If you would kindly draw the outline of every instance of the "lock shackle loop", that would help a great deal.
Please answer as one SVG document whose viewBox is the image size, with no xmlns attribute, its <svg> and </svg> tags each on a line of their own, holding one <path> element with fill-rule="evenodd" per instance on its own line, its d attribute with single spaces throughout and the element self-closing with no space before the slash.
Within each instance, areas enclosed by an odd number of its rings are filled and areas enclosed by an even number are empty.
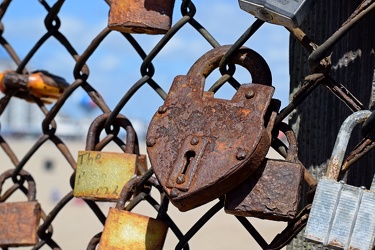
<svg viewBox="0 0 375 250">
<path fill-rule="evenodd" d="M 295 133 L 294 132 L 290 125 L 287 124 L 283 122 L 281 122 L 278 126 L 279 131 L 281 131 L 285 135 L 289 145 L 288 148 L 287 152 L 286 161 L 297 163 L 298 161 L 298 145 Z"/>
<path fill-rule="evenodd" d="M 267 63 L 262 56 L 253 50 L 249 48 L 243 46 L 236 52 L 232 56 L 227 63 L 240 65 L 247 69 L 250 73 L 252 78 L 252 83 L 256 83 L 271 86 L 272 84 L 272 76 L 271 72 Z M 190 69 L 187 74 L 189 76 L 200 76 L 206 78 L 217 68 L 219 68 L 220 61 L 226 53 L 231 47 L 231 45 L 225 45 L 213 49 L 209 51 L 199 58 Z"/>
<path fill-rule="evenodd" d="M 130 121 L 123 115 L 119 114 L 113 121 L 114 128 L 114 132 L 117 136 L 120 127 L 124 128 L 126 132 L 126 147 L 124 152 L 130 154 L 134 153 L 138 145 L 136 145 L 138 142 L 137 138 L 136 133 Z M 100 115 L 96 118 L 94 120 L 91 124 L 88 131 L 86 142 L 86 146 L 85 151 L 95 151 L 95 145 L 99 143 L 100 139 L 100 135 L 101 131 L 105 128 L 105 123 L 110 115 L 110 113 L 105 113 Z"/>
<path fill-rule="evenodd" d="M 35 201 L 36 199 L 36 184 L 32 176 L 27 171 L 22 169 L 19 173 L 19 177 L 20 176 L 28 183 L 27 192 L 26 196 L 27 196 L 28 201 Z M 0 175 L 0 197 L 1 195 L 2 187 L 5 181 L 6 180 L 12 177 L 14 172 L 14 169 L 9 169 Z"/>
<path fill-rule="evenodd" d="M 131 197 L 135 188 L 141 180 L 141 177 L 139 176 L 135 176 L 126 183 L 121 191 L 119 198 L 116 204 L 116 209 L 120 210 L 124 210 L 126 201 L 128 201 Z"/>
<path fill-rule="evenodd" d="M 372 112 L 368 110 L 363 110 L 355 112 L 346 118 L 342 124 L 338 133 L 337 138 L 335 142 L 334 148 L 327 168 L 326 177 L 333 179 L 338 180 L 342 165 L 346 150 L 349 142 L 350 136 L 355 126 L 366 121 L 366 119 L 370 116 Z"/>
</svg>

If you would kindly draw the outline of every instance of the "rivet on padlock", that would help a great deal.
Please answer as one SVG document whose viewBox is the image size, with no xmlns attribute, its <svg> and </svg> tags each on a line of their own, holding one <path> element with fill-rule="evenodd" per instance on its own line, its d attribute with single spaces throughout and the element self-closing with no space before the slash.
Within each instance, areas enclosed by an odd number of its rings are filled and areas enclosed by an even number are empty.
<svg viewBox="0 0 375 250">
<path fill-rule="evenodd" d="M 240 8 L 249 13 L 264 21 L 271 23 L 282 25 L 289 28 L 295 28 L 300 26 L 302 22 L 310 11 L 314 6 L 317 0 L 239 0 Z"/>
<path fill-rule="evenodd" d="M 149 217 L 124 210 L 125 201 L 129 199 L 130 193 L 126 192 L 121 192 L 121 196 L 118 201 L 115 208 L 110 208 L 109 212 L 99 244 L 98 250 L 120 250 L 124 249 L 131 250 L 162 250 L 168 230 L 168 224 L 160 219 L 154 219 Z M 138 182 L 132 182 L 133 179 L 127 183 L 124 189 L 131 190 L 134 188 L 127 185 L 134 185 Z"/>
<path fill-rule="evenodd" d="M 287 124 L 281 122 L 279 129 L 285 134 L 289 144 L 288 154 L 286 160 L 265 159 L 260 167 L 256 170 L 257 171 L 241 184 L 228 193 L 225 198 L 225 212 L 230 214 L 242 216 L 249 216 L 278 221 L 288 221 L 294 219 L 297 214 L 298 207 L 300 199 L 303 179 L 304 167 L 298 160 L 297 140 L 293 131 Z"/>
<path fill-rule="evenodd" d="M 126 147 L 124 153 L 108 152 L 94 151 L 96 145 L 99 141 L 99 136 L 104 127 L 105 122 L 110 114 L 102 114 L 94 120 L 89 129 L 86 145 L 86 151 L 78 151 L 77 167 L 75 176 L 74 195 L 76 197 L 99 201 L 116 201 L 120 194 L 122 188 L 134 175 L 147 170 L 147 164 L 145 155 L 139 155 L 136 149 L 138 148 L 136 134 L 129 120 L 123 116 L 118 116 L 114 121 L 116 125 L 125 128 L 126 132 Z"/>
<path fill-rule="evenodd" d="M 40 204 L 36 200 L 36 190 L 35 183 L 31 175 L 24 170 L 21 170 L 19 175 L 27 181 L 28 185 L 27 202 L 0 202 L 0 247 L 6 248 L 11 247 L 30 246 L 35 245 L 38 241 L 37 230 L 40 222 L 41 212 Z M 9 169 L 0 176 L 0 194 L 1 192 L 1 188 L 5 181 L 12 176 L 14 169 Z"/>
<path fill-rule="evenodd" d="M 165 34 L 171 27 L 173 9 L 175 0 L 162 0 L 164 1 L 156 0 L 112 0 L 110 9 L 108 27 L 112 30 L 116 30 L 121 32 L 130 33 L 162 34 Z"/>
<path fill-rule="evenodd" d="M 371 113 L 371 111 L 357 111 L 348 117 L 344 122 L 341 127 L 337 137 L 332 155 L 329 162 L 326 175 L 319 182 L 317 187 L 305 232 L 305 237 L 310 240 L 316 242 L 321 243 L 325 246 L 331 246 L 343 249 L 373 249 L 374 245 L 375 231 L 375 177 L 373 180 L 370 191 L 362 187 L 358 187 L 347 185 L 343 181 L 337 182 L 345 153 L 353 128 L 359 123 L 363 123 Z"/>
<path fill-rule="evenodd" d="M 271 85 L 271 73 L 266 62 L 259 54 L 252 50 L 244 47 L 234 54 L 229 63 L 238 64 L 248 69 L 252 77 L 253 84 L 242 84 L 231 100 L 215 98 L 212 92 L 204 92 L 205 78 L 213 71 L 218 68 L 221 59 L 231 46 L 223 46 L 211 50 L 202 56 L 190 69 L 186 76 L 177 76 L 174 80 L 162 108 L 157 111 L 151 121 L 148 129 L 146 142 L 150 160 L 156 176 L 174 205 L 181 211 L 186 211 L 206 203 L 227 193 L 240 182 L 250 176 L 260 165 L 269 149 L 271 141 L 271 132 L 275 115 L 279 107 L 279 101 L 271 98 L 275 90 Z M 245 165 L 250 161 L 252 165 Z"/>
</svg>

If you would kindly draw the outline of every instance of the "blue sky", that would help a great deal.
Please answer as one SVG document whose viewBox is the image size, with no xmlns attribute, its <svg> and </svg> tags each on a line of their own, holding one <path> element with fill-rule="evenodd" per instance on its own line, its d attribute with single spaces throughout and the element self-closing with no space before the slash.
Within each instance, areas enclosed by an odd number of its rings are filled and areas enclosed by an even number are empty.
<svg viewBox="0 0 375 250">
<path fill-rule="evenodd" d="M 112 110 L 126 92 L 141 76 L 140 71 L 141 59 L 127 41 L 118 32 L 114 31 L 102 42 L 98 49 L 88 61 L 90 72 L 88 82 L 101 93 Z M 184 75 L 195 61 L 212 47 L 190 25 L 186 25 L 176 34 L 162 51 L 156 57 L 153 62 L 155 69 L 154 80 L 167 91 L 176 75 Z M 67 0 L 64 4 L 59 15 L 61 26 L 60 30 L 68 39 L 80 55 L 86 48 L 99 32 L 107 26 L 109 6 L 102 0 L 93 0 L 89 1 L 81 0 L 72 1 Z M 276 88 L 275 97 L 282 101 L 282 108 L 288 104 L 289 75 L 288 62 L 288 50 L 289 34 L 284 27 L 265 23 L 245 45 L 253 49 L 262 55 L 269 64 L 273 77 L 273 84 Z M 244 31 L 255 21 L 254 17 L 240 9 L 238 1 L 218 0 L 208 0 L 204 1 L 193 1 L 198 11 L 194 18 L 203 25 L 216 39 L 221 44 L 233 44 Z M 5 27 L 4 36 L 22 59 L 41 36 L 47 32 L 43 22 L 47 13 L 41 4 L 36 0 L 23 1 L 19 0 L 13 0 L 2 21 Z M 75 62 L 55 38 L 50 38 L 41 48 L 32 59 L 27 66 L 29 70 L 42 69 L 63 77 L 70 83 L 74 82 L 73 71 Z M 121 112 L 130 118 L 139 119 L 147 123 L 163 101 L 149 86 L 145 85 L 133 97 Z M 88 114 L 78 105 L 85 93 L 82 89 L 78 89 L 63 107 L 62 112 L 76 116 L 87 115 L 94 116 L 100 113 L 99 109 Z M 148 54 L 162 36 L 141 34 L 134 36 Z M 234 92 L 230 87 L 225 87 L 217 93 L 217 97 L 230 99 Z M 235 76 L 241 83 L 250 83 L 250 77 L 245 71 L 240 69 Z M 173 17 L 172 25 L 181 18 L 180 7 L 181 1 L 176 1 Z M 207 80 L 207 85 L 212 84 L 220 75 L 215 72 Z M 0 52 L 0 58 L 9 58 L 3 49 Z M 46 1 L 51 5 L 56 1 Z"/>
</svg>

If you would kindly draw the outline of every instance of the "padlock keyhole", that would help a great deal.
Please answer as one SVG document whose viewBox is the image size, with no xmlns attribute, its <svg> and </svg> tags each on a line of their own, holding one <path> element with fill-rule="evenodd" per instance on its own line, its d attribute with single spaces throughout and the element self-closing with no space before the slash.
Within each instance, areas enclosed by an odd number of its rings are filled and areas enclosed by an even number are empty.
<svg viewBox="0 0 375 250">
<path fill-rule="evenodd" d="M 187 170 L 189 165 L 190 165 L 191 159 L 195 157 L 196 156 L 195 151 L 190 150 L 186 152 L 185 155 L 185 165 L 183 169 L 182 170 L 181 174 L 185 175 L 185 174 Z"/>
<path fill-rule="evenodd" d="M 193 157 L 194 159 L 196 155 L 195 151 L 190 150 L 186 152 L 184 156 L 185 158 L 184 165 L 181 172 L 180 173 L 177 178 L 177 183 L 180 184 L 184 183 L 185 181 L 185 175 L 190 164 L 192 160 Z"/>
</svg>

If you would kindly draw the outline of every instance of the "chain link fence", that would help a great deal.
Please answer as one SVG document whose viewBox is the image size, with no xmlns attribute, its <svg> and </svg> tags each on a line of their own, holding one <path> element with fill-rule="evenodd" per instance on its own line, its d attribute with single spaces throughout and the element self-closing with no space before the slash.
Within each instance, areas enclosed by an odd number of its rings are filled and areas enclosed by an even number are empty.
<svg viewBox="0 0 375 250">
<path fill-rule="evenodd" d="M 5 114 L 10 100 L 14 98 L 24 98 L 32 105 L 37 105 L 44 115 L 40 121 L 42 132 L 20 160 L 6 139 L 7 134 L 0 130 L 0 142 L 3 150 L 14 167 L 9 177 L 13 183 L 0 197 L 0 202 L 4 202 L 17 190 L 21 190 L 26 196 L 31 192 L 25 186 L 26 176 L 23 171 L 27 169 L 27 162 L 42 148 L 46 150 L 44 146 L 54 144 L 72 170 L 72 177 L 65 181 L 74 187 L 74 176 L 77 165 L 75 153 L 71 151 L 64 136 L 60 135 L 58 116 L 65 108 L 74 106 L 71 100 L 77 92 L 85 93 L 106 117 L 102 128 L 106 134 L 95 149 L 100 150 L 110 142 L 117 144 L 121 150 L 125 150 L 126 144 L 118 133 L 120 127 L 116 121 L 123 114 L 143 112 L 144 104 L 151 112 L 155 112 L 167 95 L 170 81 L 166 84 L 162 76 L 156 77 L 159 71 L 168 72 L 169 67 L 179 67 L 172 60 L 158 68 L 158 59 L 168 47 L 175 45 L 173 39 L 186 29 L 194 30 L 193 34 L 202 38 L 200 42 L 209 48 L 222 46 L 195 16 L 198 11 L 193 1 L 176 2 L 175 9 L 180 8 L 179 17 L 175 14 L 172 28 L 164 35 L 149 37 L 154 45 L 144 44 L 142 39 L 146 35 L 134 35 L 112 31 L 105 26 L 80 54 L 70 38 L 63 34 L 64 20 L 59 18 L 60 11 L 66 7 L 74 8 L 74 1 L 35 1 L 35 8 L 44 8 L 46 12 L 44 19 L 45 32 L 38 37 L 32 47 L 20 55 L 12 45 L 11 38 L 6 37 L 7 32 L 6 12 L 19 11 L 13 7 L 13 1 L 8 0 L 1 3 L 0 8 L 1 30 L 0 42 L 7 55 L 14 63 L 14 72 L 22 77 L 32 75 L 33 58 L 39 58 L 38 53 L 49 53 L 54 54 L 54 47 L 63 47 L 65 55 L 58 54 L 48 70 L 60 67 L 71 67 L 74 79 L 53 104 L 47 105 L 45 100 L 31 91 L 20 88 L 8 89 L 0 101 L 0 114 Z M 327 53 L 346 32 L 375 7 L 373 1 L 364 1 L 335 34 L 319 47 L 300 29 L 288 30 L 297 39 L 310 55 L 310 68 L 313 73 L 305 78 L 305 83 L 295 95 L 290 103 L 278 113 L 275 124 L 281 123 L 317 86 L 321 85 L 328 89 L 349 107 L 353 111 L 365 109 L 360 100 L 356 98 L 342 85 L 329 76 L 330 63 Z M 137 187 L 138 192 L 126 205 L 125 210 L 132 210 L 141 200 L 148 203 L 158 212 L 158 217 L 168 222 L 170 232 L 179 240 L 175 249 L 189 249 L 189 242 L 202 227 L 218 212 L 223 208 L 224 199 L 220 198 L 187 232 L 182 232 L 178 224 L 168 215 L 168 200 L 150 168 L 139 176 L 136 183 L 131 181 L 124 187 L 123 192 L 129 192 Z M 124 48 L 114 48 L 115 54 L 120 51 L 139 55 L 139 61 L 127 61 L 122 76 L 122 86 L 112 85 L 114 75 L 97 76 L 88 65 L 97 64 L 101 67 L 110 67 L 106 61 L 98 61 L 96 55 L 108 36 L 117 33 L 116 39 L 124 39 Z M 241 85 L 235 77 L 229 61 L 236 51 L 261 29 L 264 22 L 256 19 L 248 28 L 244 25 L 244 33 L 233 39 L 232 46 L 221 60 L 219 65 L 221 76 L 216 72 L 214 84 L 205 87 L 211 91 L 216 92 L 223 87 L 225 91 L 232 88 L 233 93 Z M 286 245 L 306 224 L 311 205 L 307 204 L 293 221 L 268 244 L 246 217 L 234 216 L 238 221 L 263 249 L 279 249 Z M 39 249 L 43 247 L 54 249 L 61 249 L 58 242 L 54 240 L 53 223 L 55 219 L 73 199 L 73 190 L 63 196 L 50 211 L 42 210 L 42 222 L 38 227 L 37 233 L 39 240 L 31 249 Z M 358 147 L 350 154 L 346 163 L 348 169 L 350 165 L 373 147 L 371 132 Z M 106 217 L 98 203 L 87 199 L 83 200 L 100 222 L 104 225 Z M 275 138 L 273 148 L 285 157 L 285 145 Z M 145 89 L 152 90 L 152 99 L 132 104 L 133 99 L 145 97 Z M 101 232 L 92 238 L 86 249 L 94 249 L 99 241 Z M 305 179 L 312 189 L 317 182 L 306 172 Z M 105 86 L 98 90 L 92 82 L 98 82 L 96 77 L 105 82 Z M 161 193 L 160 203 L 150 192 L 151 187 Z M 141 75 L 138 79 L 135 73 L 125 68 L 133 68 L 137 65 Z M 189 51 L 177 51 L 179 58 L 189 57 Z M 115 96 L 121 96 L 112 109 L 110 104 L 114 102 L 111 92 Z M 103 1 L 103 6 L 108 12 L 111 1 Z M 67 54 L 72 65 L 63 65 Z M 91 39 L 82 34 L 76 34 L 84 39 Z M 11 167 L 2 166 L 2 173 Z M 20 27 L 10 27 L 15 29 L 21 28 L 22 32 L 29 32 Z M 43 52 L 43 47 L 53 48 Z M 106 95 L 107 99 L 102 97 L 101 91 Z M 82 19 L 86 15 L 82 9 Z M 191 44 L 197 48 L 200 44 Z M 74 26 L 74 22 L 66 24 Z M 159 98 L 159 102 L 153 100 Z"/>
</svg>

